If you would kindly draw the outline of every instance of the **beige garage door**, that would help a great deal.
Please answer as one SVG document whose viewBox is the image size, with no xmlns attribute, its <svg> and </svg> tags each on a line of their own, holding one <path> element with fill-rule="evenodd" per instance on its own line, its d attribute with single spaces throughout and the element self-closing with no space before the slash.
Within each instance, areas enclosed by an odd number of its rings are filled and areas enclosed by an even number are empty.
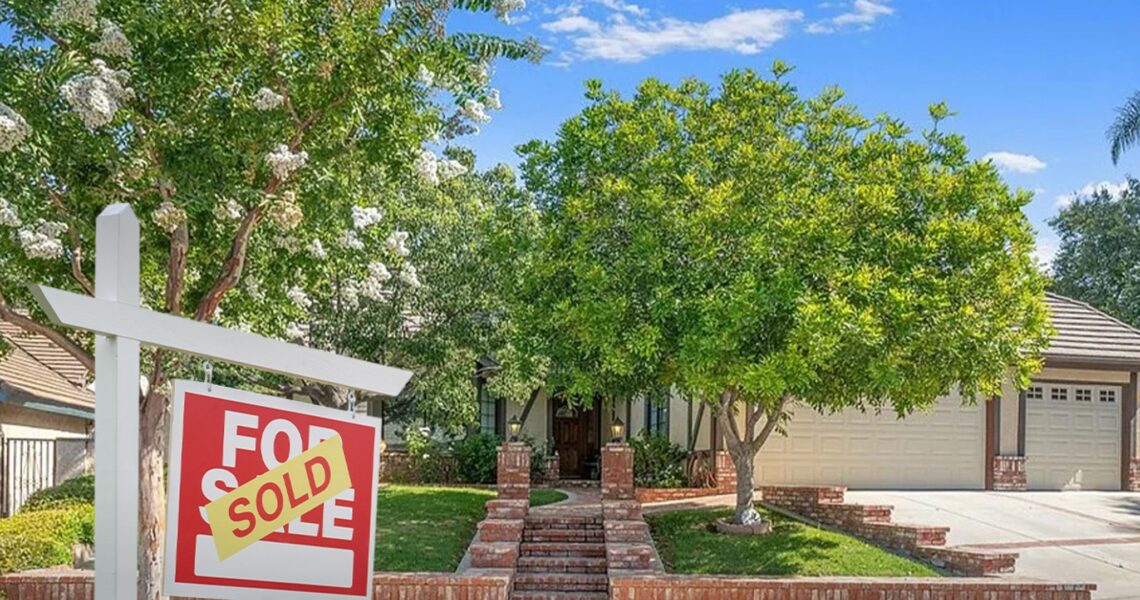
<svg viewBox="0 0 1140 600">
<path fill-rule="evenodd" d="M 940 401 L 932 412 L 918 413 L 899 421 L 892 413 L 878 415 L 848 411 L 825 417 L 805 407 L 798 408 L 788 427 L 788 437 L 773 436 L 761 451 L 757 459 L 757 479 L 762 483 L 788 485 L 844 485 L 854 489 L 984 489 L 985 413 L 983 405 L 962 407 L 959 394 L 955 393 Z"/>
<path fill-rule="evenodd" d="M 1037 383 L 1026 390 L 1026 469 L 1029 488 L 1037 490 L 1083 489 L 1090 490 L 1120 490 L 1120 402 L 1122 395 L 1121 386 Z"/>
</svg>

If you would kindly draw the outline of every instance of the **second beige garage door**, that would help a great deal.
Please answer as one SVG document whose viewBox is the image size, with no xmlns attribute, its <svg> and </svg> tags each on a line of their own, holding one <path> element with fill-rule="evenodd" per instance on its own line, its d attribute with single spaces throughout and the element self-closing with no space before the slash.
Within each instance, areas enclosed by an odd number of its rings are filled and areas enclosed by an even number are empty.
<svg viewBox="0 0 1140 600">
<path fill-rule="evenodd" d="M 1036 383 L 1026 390 L 1026 429 L 1025 444 L 1027 484 L 1031 490 L 1056 490 L 1073 489 L 1096 490 L 1120 490 L 1120 448 L 1121 386 L 1097 385 Z"/>
<path fill-rule="evenodd" d="M 823 416 L 805 407 L 799 407 L 788 426 L 789 437 L 773 436 L 761 450 L 757 460 L 757 482 L 768 484 L 791 485 L 843 485 L 855 489 L 984 489 L 985 415 L 983 405 L 962 407 L 959 395 L 955 394 L 939 402 L 932 412 L 915 414 L 903 420 L 897 420 L 893 413 L 877 415 L 848 410 L 835 415 Z"/>
</svg>

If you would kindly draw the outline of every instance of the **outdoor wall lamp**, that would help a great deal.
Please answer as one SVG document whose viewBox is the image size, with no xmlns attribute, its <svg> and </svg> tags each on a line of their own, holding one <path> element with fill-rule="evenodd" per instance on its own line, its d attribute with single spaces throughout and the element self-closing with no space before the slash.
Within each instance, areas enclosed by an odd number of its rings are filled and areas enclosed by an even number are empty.
<svg viewBox="0 0 1140 600">
<path fill-rule="evenodd" d="M 508 425 L 510 436 L 510 441 L 514 442 L 518 442 L 518 436 L 521 431 L 522 424 L 516 415 L 509 420 Z"/>
<path fill-rule="evenodd" d="M 611 431 L 613 435 L 613 442 L 618 443 L 622 442 L 624 436 L 625 424 L 620 418 L 615 418 L 611 425 Z"/>
</svg>

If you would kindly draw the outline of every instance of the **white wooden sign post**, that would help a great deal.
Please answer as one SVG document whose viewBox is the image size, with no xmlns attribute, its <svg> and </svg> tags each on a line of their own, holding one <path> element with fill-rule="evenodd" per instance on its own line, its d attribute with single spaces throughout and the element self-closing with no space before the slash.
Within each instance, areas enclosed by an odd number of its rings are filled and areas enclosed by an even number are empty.
<svg viewBox="0 0 1140 600">
<path fill-rule="evenodd" d="M 38 285 L 31 286 L 32 293 L 54 323 L 95 333 L 95 362 L 97 431 L 96 435 L 95 544 L 99 552 L 95 570 L 95 600 L 117 600 L 137 596 L 138 484 L 139 452 L 138 421 L 140 389 L 139 366 L 139 343 L 347 388 L 396 396 L 411 378 L 410 372 L 148 310 L 139 306 L 139 223 L 127 203 L 108 206 L 98 218 L 96 230 L 96 293 L 94 298 Z"/>
</svg>

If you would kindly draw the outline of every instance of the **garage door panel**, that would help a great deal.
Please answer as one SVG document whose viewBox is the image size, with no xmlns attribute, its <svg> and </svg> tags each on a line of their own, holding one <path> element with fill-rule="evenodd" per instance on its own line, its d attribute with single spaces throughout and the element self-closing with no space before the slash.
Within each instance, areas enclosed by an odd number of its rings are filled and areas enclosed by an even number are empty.
<svg viewBox="0 0 1140 600">
<path fill-rule="evenodd" d="M 963 407 L 955 394 L 939 402 L 932 412 L 920 413 L 899 421 L 892 412 L 880 414 L 846 411 L 830 415 L 821 415 L 802 407 L 797 410 L 788 426 L 789 437 L 767 443 L 757 458 L 757 480 L 767 484 L 845 485 L 853 489 L 978 489 L 984 488 L 984 456 L 985 416 L 981 406 Z M 798 448 L 812 448 L 805 452 Z"/>
<path fill-rule="evenodd" d="M 1076 489 L 1117 490 L 1120 486 L 1119 466 L 1120 454 L 1120 411 L 1118 403 L 1101 401 L 1102 391 L 1112 398 L 1120 398 L 1121 388 L 1117 385 L 1050 383 L 1033 383 L 1026 393 L 1026 467 L 1029 488 L 1040 490 Z M 1092 398 L 1083 401 L 1076 398 Z"/>
</svg>

